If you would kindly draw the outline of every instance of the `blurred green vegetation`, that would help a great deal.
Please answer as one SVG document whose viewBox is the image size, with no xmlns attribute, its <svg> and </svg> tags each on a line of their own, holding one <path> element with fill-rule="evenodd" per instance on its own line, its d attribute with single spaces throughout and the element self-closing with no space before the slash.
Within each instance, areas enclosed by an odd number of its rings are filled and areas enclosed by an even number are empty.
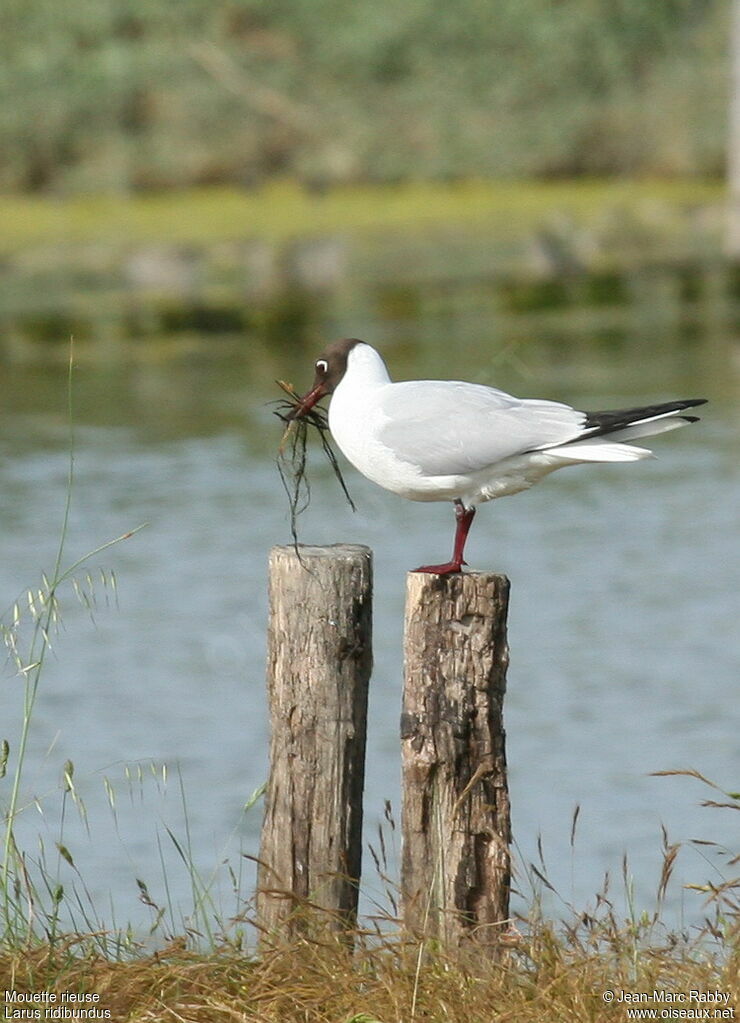
<svg viewBox="0 0 740 1023">
<path fill-rule="evenodd" d="M 550 222 L 566 236 L 581 228 L 608 235 L 609 248 L 619 255 L 621 235 L 644 247 L 669 246 L 673 239 L 683 253 L 707 233 L 706 226 L 700 230 L 692 211 L 719 205 L 723 196 L 721 184 L 697 179 L 625 181 L 581 179 L 561 182 L 489 182 L 476 180 L 454 183 L 411 183 L 338 187 L 318 197 L 292 182 L 276 180 L 247 192 L 233 188 L 217 187 L 133 196 L 87 195 L 60 200 L 43 196 L 0 196 L 0 255 L 9 255 L 30 246 L 65 246 L 65 261 L 69 259 L 69 246 L 99 241 L 124 245 L 157 242 L 167 238 L 169 243 L 204 245 L 232 239 L 261 239 L 279 244 L 294 239 L 317 237 L 424 237 L 428 231 L 452 230 L 495 237 L 498 245 L 523 241 Z"/>
<path fill-rule="evenodd" d="M 295 177 L 316 190 L 339 183 L 588 175 L 715 176 L 723 169 L 728 78 L 727 0 L 458 0 L 454 5 L 437 0 L 268 0 L 146 0 L 66 0 L 5 0 L 0 52 L 0 189 L 27 192 L 126 192 L 207 184 L 252 186 L 276 175 Z"/>
</svg>

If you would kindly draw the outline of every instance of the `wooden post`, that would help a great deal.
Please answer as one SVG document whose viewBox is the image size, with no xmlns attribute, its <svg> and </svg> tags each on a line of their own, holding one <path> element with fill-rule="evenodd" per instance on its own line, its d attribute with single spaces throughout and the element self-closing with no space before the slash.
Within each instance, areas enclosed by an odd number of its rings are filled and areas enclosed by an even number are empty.
<svg viewBox="0 0 740 1023">
<path fill-rule="evenodd" d="M 300 558 L 292 546 L 275 547 L 271 550 L 269 572 L 268 684 L 271 724 L 270 768 L 260 852 L 256 920 L 267 940 L 283 939 L 311 930 L 310 922 L 339 929 L 352 924 L 356 915 L 362 851 L 362 813 L 368 684 L 372 666 L 371 631 L 372 552 L 364 546 L 338 544 L 324 547 L 299 546 Z M 326 912 L 313 915 L 309 905 Z"/>
<path fill-rule="evenodd" d="M 510 818 L 502 711 L 508 661 L 506 630 L 509 584 L 505 576 L 475 573 L 446 576 L 408 573 L 405 628 L 405 675 L 402 718 L 402 854 L 401 877 L 404 925 L 412 935 L 438 938 L 446 947 L 459 947 L 469 941 L 494 945 L 508 918 L 510 879 Z"/>
</svg>

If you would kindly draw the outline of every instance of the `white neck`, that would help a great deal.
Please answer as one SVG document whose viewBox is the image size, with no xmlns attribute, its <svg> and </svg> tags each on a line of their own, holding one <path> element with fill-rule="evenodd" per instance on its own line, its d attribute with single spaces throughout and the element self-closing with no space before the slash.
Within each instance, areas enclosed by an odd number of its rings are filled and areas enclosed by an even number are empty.
<svg viewBox="0 0 740 1023">
<path fill-rule="evenodd" d="M 388 383 L 390 379 L 387 368 L 380 354 L 368 344 L 359 343 L 349 352 L 346 371 L 337 388 L 352 389 L 356 386 L 363 386 Z"/>
<path fill-rule="evenodd" d="M 365 343 L 359 343 L 350 350 L 344 375 L 332 394 L 328 415 L 330 430 L 339 447 L 347 458 L 356 466 L 364 466 L 367 460 L 367 446 L 372 440 L 372 425 L 378 418 L 377 398 L 391 382 L 384 362 L 378 352 Z"/>
</svg>

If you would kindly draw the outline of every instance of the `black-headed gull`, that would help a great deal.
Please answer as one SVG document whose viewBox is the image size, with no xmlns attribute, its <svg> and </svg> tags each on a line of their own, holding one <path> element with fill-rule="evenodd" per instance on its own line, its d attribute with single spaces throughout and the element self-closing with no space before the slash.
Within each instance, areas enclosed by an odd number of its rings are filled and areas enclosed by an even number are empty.
<svg viewBox="0 0 740 1023">
<path fill-rule="evenodd" d="M 687 399 L 634 408 L 587 413 L 558 402 L 535 399 L 520 399 L 491 387 L 457 381 L 420 380 L 392 383 L 383 359 L 373 347 L 357 339 L 345 339 L 331 344 L 316 361 L 314 384 L 291 415 L 298 419 L 328 394 L 332 396 L 328 415 L 330 430 L 343 454 L 363 475 L 384 488 L 415 501 L 454 501 L 456 529 L 452 559 L 445 564 L 422 566 L 415 571 L 443 574 L 461 572 L 464 548 L 477 504 L 527 489 L 558 468 L 586 462 L 627 462 L 651 456 L 651 451 L 625 442 L 670 430 L 698 420 L 683 410 L 705 403 L 706 399 Z"/>
</svg>

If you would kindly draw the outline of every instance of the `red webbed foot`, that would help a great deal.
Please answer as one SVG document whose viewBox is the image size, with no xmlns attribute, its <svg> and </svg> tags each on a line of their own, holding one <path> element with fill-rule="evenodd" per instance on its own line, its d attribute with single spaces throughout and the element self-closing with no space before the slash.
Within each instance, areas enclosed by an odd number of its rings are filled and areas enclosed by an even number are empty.
<svg viewBox="0 0 740 1023">
<path fill-rule="evenodd" d="M 451 561 L 447 563 L 438 565 L 421 566 L 412 571 L 431 574 L 446 575 L 458 573 L 462 572 L 462 565 L 467 563 L 463 562 Z"/>
</svg>

